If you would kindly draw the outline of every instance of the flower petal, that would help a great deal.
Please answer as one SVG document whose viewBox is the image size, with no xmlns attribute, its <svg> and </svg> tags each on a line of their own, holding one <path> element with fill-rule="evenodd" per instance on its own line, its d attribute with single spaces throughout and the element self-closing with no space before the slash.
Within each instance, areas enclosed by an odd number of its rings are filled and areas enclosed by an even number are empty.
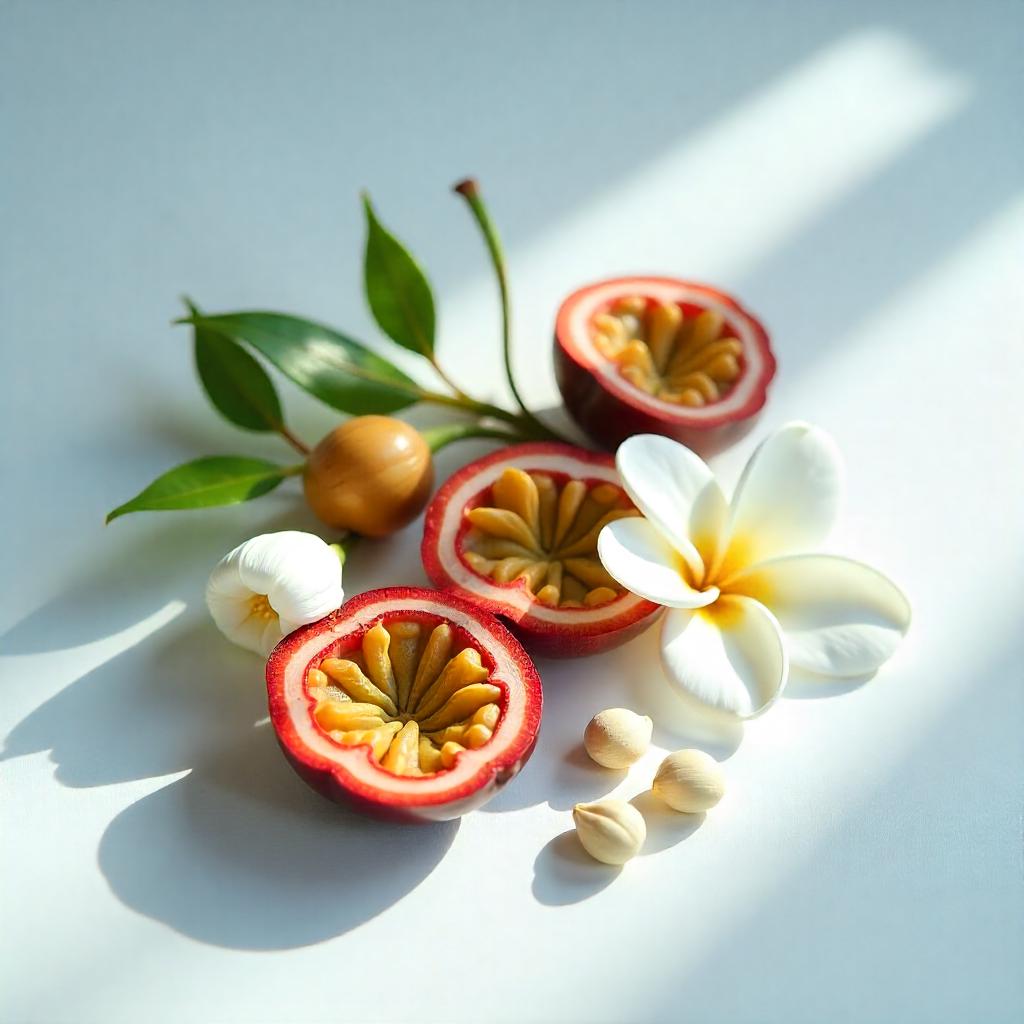
<svg viewBox="0 0 1024 1024">
<path fill-rule="evenodd" d="M 726 524 L 728 507 L 724 494 L 708 466 L 690 449 L 666 437 L 648 434 L 630 437 L 617 449 L 616 466 L 625 489 L 634 503 L 687 560 L 697 577 L 702 577 L 704 567 L 714 563 Z"/>
<path fill-rule="evenodd" d="M 728 530 L 729 540 L 728 564 L 723 575 L 765 559 L 813 549 L 827 536 L 835 522 L 842 493 L 843 470 L 841 456 L 832 438 L 824 431 L 805 423 L 790 423 L 762 442 L 747 464 L 732 499 Z"/>
<path fill-rule="evenodd" d="M 661 653 L 664 669 L 673 683 L 703 705 L 743 718 L 750 718 L 766 710 L 782 692 L 788 675 L 788 660 L 780 629 L 773 615 L 757 601 L 741 596 L 725 596 L 707 608 L 697 611 L 681 609 L 672 610 L 664 617 L 661 634 Z"/>
<path fill-rule="evenodd" d="M 605 526 L 598 537 L 598 555 L 606 570 L 624 587 L 643 598 L 669 607 L 694 608 L 710 604 L 718 597 L 718 590 L 712 587 L 703 592 L 694 589 L 683 576 L 688 571 L 681 555 L 652 523 L 640 516 L 618 520 Z"/>
<path fill-rule="evenodd" d="M 770 608 L 783 628 L 791 662 L 819 674 L 843 677 L 873 672 L 891 656 L 909 627 L 912 612 L 905 596 L 888 578 L 867 565 L 846 558 L 824 555 L 798 555 L 764 562 L 733 578 L 728 592 L 746 594 Z"/>
<path fill-rule="evenodd" d="M 254 593 L 242 583 L 239 572 L 239 557 L 242 546 L 239 546 L 223 558 L 213 569 L 206 586 L 205 597 L 208 608 L 218 628 L 230 638 L 235 630 L 248 618 L 251 610 L 249 603 Z"/>
<path fill-rule="evenodd" d="M 284 531 L 255 537 L 242 546 L 239 568 L 241 579 L 257 593 L 265 593 L 271 605 L 282 619 L 282 628 L 287 632 L 322 617 L 342 604 L 341 566 L 333 550 L 319 537 L 299 531 Z"/>
</svg>

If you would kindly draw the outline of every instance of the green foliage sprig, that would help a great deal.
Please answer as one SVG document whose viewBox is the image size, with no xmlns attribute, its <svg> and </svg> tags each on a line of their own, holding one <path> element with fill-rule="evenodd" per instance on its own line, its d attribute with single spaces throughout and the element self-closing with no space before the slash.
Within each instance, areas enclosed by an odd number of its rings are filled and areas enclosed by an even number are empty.
<svg viewBox="0 0 1024 1024">
<path fill-rule="evenodd" d="M 187 299 L 188 315 L 174 322 L 191 326 L 197 375 L 210 403 L 226 420 L 247 431 L 278 434 L 304 457 L 310 448 L 289 430 L 274 382 L 264 367 L 264 361 L 324 404 L 349 415 L 392 414 L 419 403 L 441 406 L 462 414 L 464 419 L 421 431 L 434 451 L 461 439 L 486 437 L 510 443 L 538 439 L 566 440 L 539 420 L 524 403 L 512 374 L 510 310 L 506 270 L 501 245 L 475 181 L 468 179 L 454 188 L 466 201 L 481 231 L 499 284 L 504 369 L 518 408 L 516 412 L 472 397 L 455 384 L 439 362 L 436 349 L 436 313 L 433 292 L 425 272 L 405 246 L 380 222 L 368 195 L 362 196 L 367 229 L 363 268 L 365 298 L 375 321 L 387 339 L 429 362 L 443 386 L 440 390 L 426 388 L 362 343 L 327 325 L 279 312 L 258 311 L 206 314 Z M 138 495 L 108 513 L 107 522 L 133 511 L 191 509 L 241 503 L 271 491 L 288 477 L 301 474 L 305 464 L 283 465 L 239 455 L 198 458 L 165 472 Z"/>
</svg>

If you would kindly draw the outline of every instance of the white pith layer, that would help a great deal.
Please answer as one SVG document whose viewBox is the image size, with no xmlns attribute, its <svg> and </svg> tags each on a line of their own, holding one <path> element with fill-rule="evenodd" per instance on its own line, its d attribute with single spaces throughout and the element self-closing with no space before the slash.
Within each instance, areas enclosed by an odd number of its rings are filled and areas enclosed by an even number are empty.
<svg viewBox="0 0 1024 1024">
<path fill-rule="evenodd" d="M 555 624 L 573 623 L 578 624 L 599 623 L 643 604 L 643 600 L 627 593 L 606 604 L 591 609 L 551 607 L 536 601 L 526 585 L 501 585 L 475 572 L 462 561 L 457 549 L 458 535 L 463 524 L 462 513 L 471 499 L 493 485 L 506 468 L 513 466 L 529 472 L 560 474 L 621 486 L 614 467 L 572 462 L 563 455 L 525 454 L 497 461 L 466 480 L 453 492 L 447 506 L 452 513 L 444 518 L 439 533 L 439 559 L 446 574 L 458 585 L 480 596 L 513 608 L 521 613 L 529 612 L 533 620 Z"/>
<path fill-rule="evenodd" d="M 749 402 L 766 370 L 764 355 L 755 340 L 756 332 L 751 321 L 733 308 L 720 302 L 701 288 L 637 278 L 633 280 L 620 280 L 597 286 L 578 300 L 568 313 L 568 327 L 570 339 L 581 361 L 600 378 L 609 391 L 624 399 L 688 421 L 715 418 L 740 410 Z M 598 351 L 592 340 L 592 321 L 594 316 L 614 300 L 630 294 L 635 294 L 669 303 L 689 303 L 716 312 L 724 318 L 727 332 L 738 338 L 743 347 L 744 371 L 725 397 L 703 407 L 685 407 L 642 392 L 623 378 L 616 365 Z"/>
<path fill-rule="evenodd" d="M 469 616 L 442 603 L 412 597 L 407 599 L 391 599 L 366 606 L 337 626 L 334 633 L 311 636 L 289 659 L 284 678 L 284 694 L 288 716 L 295 728 L 301 743 L 312 754 L 338 764 L 354 778 L 381 793 L 409 794 L 411 785 L 419 795 L 444 794 L 475 776 L 483 765 L 491 761 L 516 736 L 526 709 L 525 693 L 522 685 L 513 685 L 520 674 L 516 663 L 486 629 Z M 360 634 L 383 614 L 390 622 L 404 611 L 432 614 L 466 630 L 480 648 L 494 658 L 495 664 L 488 681 L 500 686 L 506 692 L 503 712 L 488 743 L 477 750 L 466 749 L 452 768 L 427 776 L 394 776 L 373 760 L 368 747 L 344 747 L 334 742 L 313 722 L 312 711 L 316 702 L 305 690 L 306 672 L 326 656 L 324 652 L 336 637 Z"/>
</svg>

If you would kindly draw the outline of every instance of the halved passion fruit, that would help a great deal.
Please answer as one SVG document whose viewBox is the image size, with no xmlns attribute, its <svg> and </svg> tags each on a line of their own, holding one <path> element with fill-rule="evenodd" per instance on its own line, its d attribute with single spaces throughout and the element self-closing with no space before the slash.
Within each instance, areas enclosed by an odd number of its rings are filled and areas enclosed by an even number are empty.
<svg viewBox="0 0 1024 1024">
<path fill-rule="evenodd" d="M 266 669 L 271 720 L 283 750 L 299 775 L 323 795 L 380 817 L 414 821 L 445 820 L 459 816 L 487 801 L 520 770 L 533 751 L 541 719 L 542 693 L 538 672 L 518 642 L 496 619 L 452 595 L 421 588 L 394 587 L 369 592 L 352 599 L 334 613 L 285 637 L 271 655 Z"/>
<path fill-rule="evenodd" d="M 591 654 L 619 645 L 651 625 L 661 608 L 624 590 L 602 567 L 596 551 L 598 533 L 609 521 L 639 514 L 622 488 L 611 457 L 562 444 L 530 443 L 501 449 L 464 467 L 446 482 L 427 508 L 422 549 L 423 564 L 432 582 L 507 620 L 532 652 L 558 657 Z"/>
<path fill-rule="evenodd" d="M 671 436 L 704 455 L 716 452 L 747 432 L 766 400 L 767 388 L 777 368 L 765 328 L 730 296 L 704 285 L 667 278 L 633 277 L 606 281 L 580 289 L 565 299 L 557 315 L 554 348 L 556 376 L 566 407 L 583 431 L 599 444 L 612 450 L 633 433 L 656 433 Z"/>
</svg>

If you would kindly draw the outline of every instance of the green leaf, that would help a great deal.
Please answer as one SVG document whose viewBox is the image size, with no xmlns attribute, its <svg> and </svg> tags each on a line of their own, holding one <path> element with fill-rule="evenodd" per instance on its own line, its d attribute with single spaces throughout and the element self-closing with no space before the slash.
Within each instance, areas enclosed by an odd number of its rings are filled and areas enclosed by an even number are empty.
<svg viewBox="0 0 1024 1024">
<path fill-rule="evenodd" d="M 195 315 L 184 320 L 248 344 L 262 354 L 300 387 L 332 407 L 351 414 L 391 413 L 414 403 L 422 396 L 419 386 L 396 367 L 352 339 L 323 325 L 300 318 L 274 312 L 238 312 L 211 316 Z"/>
<path fill-rule="evenodd" d="M 159 477 L 134 498 L 110 512 L 106 519 L 107 523 L 127 513 L 141 511 L 191 509 L 235 504 L 253 499 L 277 487 L 287 476 L 295 474 L 301 467 L 282 466 L 259 459 L 235 456 L 216 456 L 202 458 L 180 465 Z"/>
<path fill-rule="evenodd" d="M 196 368 L 202 384 L 213 405 L 226 419 L 240 427 L 254 431 L 279 431 L 283 425 L 283 415 L 279 399 L 272 381 L 257 360 L 231 338 L 204 327 L 196 326 L 194 332 L 194 349 Z"/>
<path fill-rule="evenodd" d="M 368 230 L 364 264 L 365 293 L 373 316 L 383 332 L 400 345 L 429 358 L 433 355 L 435 335 L 435 309 L 430 285 L 423 271 L 403 245 L 379 223 L 368 196 L 363 194 Z"/>
</svg>

